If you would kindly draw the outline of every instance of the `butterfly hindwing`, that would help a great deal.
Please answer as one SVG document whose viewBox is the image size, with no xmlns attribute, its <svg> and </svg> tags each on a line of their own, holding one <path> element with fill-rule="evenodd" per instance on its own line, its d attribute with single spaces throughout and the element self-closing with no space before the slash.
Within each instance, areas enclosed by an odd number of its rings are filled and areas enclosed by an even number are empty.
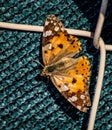
<svg viewBox="0 0 112 130">
<path fill-rule="evenodd" d="M 65 71 L 61 70 L 60 71 L 61 74 L 54 74 L 51 78 L 52 81 L 56 87 L 69 102 L 74 106 L 81 111 L 86 112 L 88 110 L 88 106 L 92 105 L 91 104 L 88 87 L 88 82 L 90 75 L 90 68 L 89 59 L 88 61 L 87 57 L 84 56 L 77 59 L 67 60 L 67 62 L 72 62 L 68 64 L 68 65 L 72 66 L 70 67 L 65 66 Z M 66 63 L 66 60 L 63 62 Z M 69 57 L 68 59 L 70 59 Z M 68 68 L 70 69 L 67 69 Z"/>
<path fill-rule="evenodd" d="M 59 91 L 71 104 L 81 111 L 86 112 L 87 112 L 88 108 L 88 106 L 92 105 L 91 104 L 90 99 L 88 92 L 88 86 L 86 81 L 83 76 L 81 76 L 77 75 L 73 77 L 61 76 L 57 75 L 59 76 L 53 75 L 55 76 L 51 77 L 51 79 L 54 84 Z"/>
<path fill-rule="evenodd" d="M 86 56 L 82 56 L 78 58 L 77 59 L 77 64 L 75 64 L 75 66 L 71 69 L 66 70 L 68 69 L 65 70 L 65 72 L 68 73 L 66 74 L 71 76 L 78 75 L 82 75 L 88 82 L 90 79 L 90 64 L 89 60 Z"/>
</svg>

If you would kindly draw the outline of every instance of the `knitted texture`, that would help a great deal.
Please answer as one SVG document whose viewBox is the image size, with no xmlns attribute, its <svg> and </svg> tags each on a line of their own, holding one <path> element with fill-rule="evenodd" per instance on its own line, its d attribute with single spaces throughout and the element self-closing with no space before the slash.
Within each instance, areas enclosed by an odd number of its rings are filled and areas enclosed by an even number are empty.
<svg viewBox="0 0 112 130">
<path fill-rule="evenodd" d="M 39 64 L 34 62 L 33 60 L 39 60 L 42 64 L 41 42 L 42 44 L 42 33 L 29 32 L 14 30 L 0 29 L 0 130 L 7 130 L 47 130 L 86 130 L 88 123 L 90 111 L 89 110 L 86 114 L 79 111 L 72 106 L 57 90 L 48 78 L 42 77 L 38 74 L 41 72 L 42 68 Z M 0 21 L 5 22 L 16 23 L 20 24 L 43 25 L 47 16 L 51 14 L 55 14 L 59 18 L 60 18 L 65 27 L 68 28 L 86 30 L 94 32 L 96 25 L 101 3 L 101 0 L 90 1 L 76 0 L 30 0 L 32 1 L 26 0 L 24 1 L 20 0 L 14 1 L 16 0 L 0 0 Z M 97 114 L 96 119 L 94 130 L 112 130 L 112 65 L 112 52 L 107 52 L 106 63 L 106 67 L 100 101 Z M 90 92 L 92 102 L 95 90 L 95 84 L 96 84 L 99 66 L 99 60 L 100 55 L 99 50 L 96 50 L 92 44 L 92 40 L 84 37 L 78 37 L 82 43 L 83 49 L 79 55 L 85 55 L 89 57 L 91 64 L 91 69 Z M 109 1 L 106 18 L 101 36 L 106 44 L 112 43 L 112 28 L 111 23 L 112 5 L 112 1 Z"/>
</svg>

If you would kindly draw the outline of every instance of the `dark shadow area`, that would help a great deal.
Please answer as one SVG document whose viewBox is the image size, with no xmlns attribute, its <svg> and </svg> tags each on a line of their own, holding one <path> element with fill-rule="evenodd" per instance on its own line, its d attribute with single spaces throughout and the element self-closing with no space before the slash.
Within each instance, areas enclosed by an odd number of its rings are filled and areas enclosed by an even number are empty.
<svg viewBox="0 0 112 130">
<path fill-rule="evenodd" d="M 99 14 L 101 3 L 101 1 L 99 0 L 98 1 L 94 0 L 90 1 L 86 1 L 80 0 L 81 1 L 76 0 L 75 2 L 80 9 L 83 13 L 83 15 L 87 18 L 89 23 L 90 23 L 90 31 L 94 32 L 95 30 L 96 25 Z"/>
<path fill-rule="evenodd" d="M 80 0 L 81 1 L 76 0 L 75 2 L 84 14 L 84 15 L 88 20 L 90 23 L 90 31 L 94 32 L 95 30 L 98 18 L 101 5 L 101 2 L 103 1 L 97 0 L 99 1 L 94 0 L 90 1 L 86 1 Z M 112 1 L 108 1 L 107 9 L 105 17 L 104 25 L 103 26 L 101 35 L 106 44 L 108 44 L 112 43 L 112 37 L 111 39 L 112 33 Z"/>
</svg>

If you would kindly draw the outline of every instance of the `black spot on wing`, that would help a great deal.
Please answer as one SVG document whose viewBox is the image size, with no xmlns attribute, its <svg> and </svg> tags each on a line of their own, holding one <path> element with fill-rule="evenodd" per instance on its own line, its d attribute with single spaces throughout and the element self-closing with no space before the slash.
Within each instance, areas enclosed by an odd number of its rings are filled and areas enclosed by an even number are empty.
<svg viewBox="0 0 112 130">
<path fill-rule="evenodd" d="M 61 44 L 58 44 L 58 47 L 62 49 L 63 48 L 63 44 L 59 43 Z"/>
<path fill-rule="evenodd" d="M 73 84 L 77 82 L 77 81 L 74 77 L 72 81 Z"/>
<path fill-rule="evenodd" d="M 54 47 L 52 47 L 51 50 L 54 50 Z"/>
<path fill-rule="evenodd" d="M 47 51 L 46 50 L 43 52 L 47 54 Z"/>
<path fill-rule="evenodd" d="M 61 85 L 58 85 L 58 88 L 61 88 Z"/>
<path fill-rule="evenodd" d="M 72 39 L 71 44 L 74 44 L 75 40 L 73 40 Z"/>
</svg>

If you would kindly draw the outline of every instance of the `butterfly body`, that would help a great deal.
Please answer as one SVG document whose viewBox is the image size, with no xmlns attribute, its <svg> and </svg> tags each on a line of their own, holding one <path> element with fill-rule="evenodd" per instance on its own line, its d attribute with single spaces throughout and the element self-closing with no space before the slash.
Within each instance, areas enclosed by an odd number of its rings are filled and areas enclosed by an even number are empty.
<svg viewBox="0 0 112 130">
<path fill-rule="evenodd" d="M 88 82 L 90 78 L 90 65 L 89 60 L 86 56 L 82 56 L 74 59 L 73 56 L 74 56 L 82 50 L 82 48 L 81 44 L 78 39 L 74 36 L 68 34 L 66 30 L 64 29 L 63 25 L 59 19 L 53 15 L 49 15 L 45 23 L 45 25 L 43 33 L 43 40 L 42 47 L 43 61 L 45 65 L 45 66 L 42 72 L 42 75 L 46 75 L 50 77 L 52 82 L 62 95 L 74 106 L 78 109 L 83 112 L 86 112 L 91 104 L 91 103 L 88 91 Z"/>
</svg>

